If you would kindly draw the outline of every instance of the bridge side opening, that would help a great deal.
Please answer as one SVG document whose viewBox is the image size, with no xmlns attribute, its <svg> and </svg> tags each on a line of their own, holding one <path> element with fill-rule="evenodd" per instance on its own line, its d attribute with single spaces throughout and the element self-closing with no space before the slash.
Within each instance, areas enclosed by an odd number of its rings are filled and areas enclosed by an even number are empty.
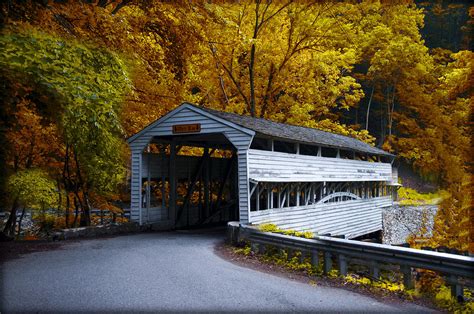
<svg viewBox="0 0 474 314">
<path fill-rule="evenodd" d="M 187 228 L 220 225 L 232 220 L 239 220 L 238 203 L 237 172 L 237 156 L 235 146 L 221 133 L 206 134 L 161 136 L 153 138 L 143 151 L 141 184 L 142 190 L 142 224 L 156 225 L 167 228 Z"/>
</svg>

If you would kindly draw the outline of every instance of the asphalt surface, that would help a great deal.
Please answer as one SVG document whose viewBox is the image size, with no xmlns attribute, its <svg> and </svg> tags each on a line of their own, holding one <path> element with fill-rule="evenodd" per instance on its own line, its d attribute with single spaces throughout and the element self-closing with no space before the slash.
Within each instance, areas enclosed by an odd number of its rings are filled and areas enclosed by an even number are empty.
<svg viewBox="0 0 474 314">
<path fill-rule="evenodd" d="M 4 263 L 1 271 L 0 312 L 97 312 L 138 311 L 153 312 L 162 311 L 185 312 L 327 312 L 421 312 L 430 310 L 419 306 L 405 303 L 401 305 L 385 304 L 372 298 L 342 289 L 312 285 L 238 266 L 223 259 L 214 253 L 214 247 L 223 237 L 223 233 L 207 232 L 170 232 L 141 234 L 94 240 L 87 240 L 67 244 L 58 250 L 32 253 Z"/>
</svg>

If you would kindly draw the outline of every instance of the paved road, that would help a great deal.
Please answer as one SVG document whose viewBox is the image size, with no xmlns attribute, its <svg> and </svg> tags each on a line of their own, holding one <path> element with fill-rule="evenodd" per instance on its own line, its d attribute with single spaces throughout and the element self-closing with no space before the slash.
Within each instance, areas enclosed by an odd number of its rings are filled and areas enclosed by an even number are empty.
<svg viewBox="0 0 474 314">
<path fill-rule="evenodd" d="M 213 252 L 214 245 L 223 237 L 221 233 L 199 232 L 170 232 L 142 234 L 105 239 L 85 241 L 67 244 L 60 250 L 33 253 L 5 263 L 2 268 L 1 312 L 22 311 L 79 311 L 83 312 L 114 311 L 172 311 L 176 312 L 191 311 L 216 312 L 231 311 L 252 312 L 257 311 L 280 312 L 300 311 L 377 312 L 418 312 L 428 310 L 418 306 L 407 304 L 400 307 L 385 304 L 365 296 L 339 289 L 315 286 L 241 267 L 222 259 Z"/>
</svg>

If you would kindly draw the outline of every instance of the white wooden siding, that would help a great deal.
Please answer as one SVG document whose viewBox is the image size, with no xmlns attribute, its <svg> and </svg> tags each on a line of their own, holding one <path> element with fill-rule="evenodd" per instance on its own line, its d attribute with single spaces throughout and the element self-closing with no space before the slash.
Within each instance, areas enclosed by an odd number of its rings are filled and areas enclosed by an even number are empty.
<svg viewBox="0 0 474 314">
<path fill-rule="evenodd" d="M 377 231 L 382 229 L 382 208 L 393 205 L 391 197 L 379 197 L 377 198 L 352 200 L 295 207 L 264 210 L 262 211 L 250 212 L 249 223 L 256 224 L 271 223 L 275 224 L 280 228 L 286 230 L 290 229 L 300 231 L 310 231 L 316 234 L 330 234 L 333 236 L 339 236 L 343 235 L 347 238 L 354 238 L 366 234 Z"/>
<path fill-rule="evenodd" d="M 198 133 L 187 133 L 173 134 L 172 129 L 173 125 L 182 124 L 201 124 L 201 131 L 197 134 L 223 133 L 237 149 L 247 149 L 254 134 L 254 132 L 213 116 L 206 112 L 191 106 L 183 105 L 173 111 L 152 125 L 146 128 L 128 141 L 132 151 L 137 150 L 143 150 L 154 136 L 165 136 L 172 135 L 177 136 L 184 135 L 188 136 Z"/>
<path fill-rule="evenodd" d="M 238 184 L 239 206 L 239 221 L 242 223 L 249 223 L 250 201 L 249 184 L 248 175 L 247 152 L 246 150 L 239 150 L 237 154 L 238 154 Z"/>
<path fill-rule="evenodd" d="M 147 127 L 140 132 L 130 138 L 128 142 L 132 151 L 132 169 L 131 196 L 132 200 L 131 205 L 131 220 L 143 222 L 140 220 L 141 206 L 141 181 L 142 165 L 141 156 L 144 149 L 150 142 L 153 137 L 166 136 L 172 135 L 178 137 L 182 135 L 188 136 L 198 133 L 191 133 L 173 134 L 172 130 L 172 126 L 178 124 L 184 124 L 197 123 L 201 124 L 201 130 L 198 134 L 223 133 L 235 147 L 238 153 L 239 203 L 239 218 L 242 223 L 248 223 L 249 202 L 248 189 L 248 173 L 246 153 L 254 136 L 255 132 L 214 116 L 211 114 L 189 105 L 184 104 Z"/>
<path fill-rule="evenodd" d="M 390 163 L 373 162 L 345 159 L 301 155 L 278 152 L 249 149 L 248 154 L 249 177 L 255 181 L 268 182 L 297 182 L 364 181 L 392 181 L 392 168 Z"/>
<path fill-rule="evenodd" d="M 140 216 L 142 199 L 141 188 L 141 172 L 142 156 L 141 152 L 132 152 L 131 163 L 131 221 L 140 221 Z"/>
</svg>

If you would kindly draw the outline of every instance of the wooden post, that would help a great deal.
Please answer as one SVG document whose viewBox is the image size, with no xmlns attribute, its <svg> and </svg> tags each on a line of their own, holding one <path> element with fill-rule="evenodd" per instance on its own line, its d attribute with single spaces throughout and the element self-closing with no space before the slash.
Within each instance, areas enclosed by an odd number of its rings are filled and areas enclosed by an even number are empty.
<svg viewBox="0 0 474 314">
<path fill-rule="evenodd" d="M 299 206 L 300 204 L 300 192 L 301 194 L 300 187 L 300 186 L 297 182 L 296 191 L 296 206 Z"/>
<path fill-rule="evenodd" d="M 347 275 L 347 261 L 346 257 L 342 254 L 339 254 L 338 258 L 338 262 L 339 270 L 340 275 L 345 276 Z"/>
<path fill-rule="evenodd" d="M 209 148 L 205 147 L 204 150 L 203 160 L 204 164 L 204 217 L 208 217 L 210 213 L 209 206 L 210 193 L 209 192 L 209 185 L 210 181 L 209 174 Z"/>
<path fill-rule="evenodd" d="M 273 188 L 273 184 L 269 184 L 269 193 L 270 191 L 269 196 L 270 200 L 269 209 L 272 209 L 274 206 L 274 201 Z"/>
<path fill-rule="evenodd" d="M 409 290 L 414 288 L 413 282 L 412 279 L 412 271 L 410 266 L 402 265 L 401 264 L 400 269 L 403 274 L 403 283 L 405 287 L 406 290 Z"/>
<path fill-rule="evenodd" d="M 277 208 L 282 208 L 281 195 L 281 184 L 278 184 L 277 189 L 278 187 L 277 197 L 278 195 L 278 201 Z"/>
<path fill-rule="evenodd" d="M 170 151 L 169 174 L 169 181 L 170 185 L 169 189 L 170 189 L 169 201 L 170 215 L 171 219 L 173 219 L 175 224 L 177 223 L 176 218 L 176 145 L 173 141 L 170 145 Z"/>
<path fill-rule="evenodd" d="M 204 167 L 205 161 L 205 154 L 201 159 L 201 160 L 197 166 L 193 175 L 193 179 L 188 188 L 188 190 L 183 202 L 183 205 L 182 205 L 177 213 L 177 219 L 180 219 L 182 214 L 184 210 L 187 206 L 190 201 L 194 188 L 197 184 L 199 177 L 203 178 L 202 177 L 201 173 L 202 173 Z M 201 199 L 202 193 L 201 195 L 202 185 L 202 180 L 200 180 L 199 183 L 199 206 L 201 203 Z M 211 151 L 211 155 L 212 153 L 214 151 Z"/>
<path fill-rule="evenodd" d="M 150 187 L 151 179 L 150 181 L 151 172 L 151 168 L 150 170 L 151 165 L 150 160 L 150 147 L 148 144 L 147 149 L 147 153 L 148 151 L 147 158 L 147 179 L 146 198 L 147 218 L 147 224 L 149 221 L 149 217 L 150 203 L 151 193 Z"/>
<path fill-rule="evenodd" d="M 235 165 L 236 161 L 236 156 L 234 153 L 233 156 L 229 159 L 229 163 L 226 170 L 226 173 L 221 185 L 220 184 L 219 190 L 217 196 L 217 201 L 213 210 L 213 212 L 215 212 L 220 209 L 219 208 L 221 203 L 225 185 L 231 176 L 231 174 Z M 230 184 L 230 185 L 232 189 L 232 184 Z"/>
<path fill-rule="evenodd" d="M 260 183 L 257 182 L 256 185 L 256 192 L 255 190 L 256 198 L 256 211 L 259 211 L 260 209 Z"/>
<path fill-rule="evenodd" d="M 331 271 L 332 267 L 332 258 L 331 253 L 326 251 L 325 253 L 324 251 L 324 268 L 323 270 L 325 275 L 326 275 Z"/>
<path fill-rule="evenodd" d="M 284 185 L 281 192 L 282 195 L 283 193 L 283 195 L 280 205 L 281 205 L 280 208 L 281 208 L 285 207 L 287 196 L 286 188 Z"/>
<path fill-rule="evenodd" d="M 162 200 L 161 204 L 162 208 L 161 210 L 163 211 L 165 209 L 166 205 L 165 186 L 165 175 L 164 171 L 165 167 L 165 150 L 162 144 L 160 148 L 161 160 L 161 167 L 160 171 L 161 173 L 161 194 Z M 167 214 L 167 219 L 170 219 L 170 214 L 168 209 Z"/>
</svg>

